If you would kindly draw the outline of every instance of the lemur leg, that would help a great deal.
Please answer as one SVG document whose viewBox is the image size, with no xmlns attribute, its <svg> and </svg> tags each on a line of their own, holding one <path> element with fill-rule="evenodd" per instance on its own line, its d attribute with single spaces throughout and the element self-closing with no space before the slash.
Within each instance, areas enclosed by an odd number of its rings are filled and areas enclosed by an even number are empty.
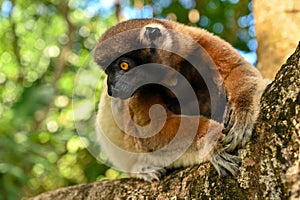
<svg viewBox="0 0 300 200">
<path fill-rule="evenodd" d="M 237 148 L 245 146 L 247 142 L 251 139 L 253 128 L 256 122 L 260 109 L 260 99 L 263 92 L 269 81 L 261 78 L 262 77 L 256 73 L 259 73 L 255 70 L 246 73 L 244 70 L 249 70 L 249 69 L 240 67 L 233 70 L 229 76 L 225 81 L 225 88 L 231 93 L 228 93 L 228 100 L 229 102 L 227 110 L 229 110 L 230 114 L 229 121 L 224 123 L 227 123 L 226 127 L 222 132 L 227 135 L 222 139 L 222 142 L 226 151 L 232 151 Z M 241 77 L 240 74 L 248 74 L 247 76 Z"/>
</svg>

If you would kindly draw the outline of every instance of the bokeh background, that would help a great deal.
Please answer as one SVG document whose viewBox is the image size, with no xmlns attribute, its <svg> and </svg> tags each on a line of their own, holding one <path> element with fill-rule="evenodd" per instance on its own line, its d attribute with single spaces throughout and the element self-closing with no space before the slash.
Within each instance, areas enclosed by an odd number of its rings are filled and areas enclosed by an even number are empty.
<svg viewBox="0 0 300 200">
<path fill-rule="evenodd" d="M 11 200 L 32 196 L 60 187 L 106 179 L 112 179 L 125 176 L 93 158 L 86 148 L 89 144 L 88 138 L 78 134 L 74 122 L 73 109 L 84 109 L 90 105 L 97 103 L 102 87 L 94 87 L 104 75 L 93 61 L 92 52 L 100 35 L 108 28 L 120 21 L 133 18 L 150 17 L 166 18 L 184 23 L 189 25 L 202 27 L 225 39 L 238 49 L 246 59 L 255 65 L 257 43 L 255 39 L 254 21 L 252 11 L 252 2 L 248 0 L 167 0 L 122 0 L 116 1 L 98 0 L 0 0 L 0 172 L 0 199 Z M 78 119 L 86 124 L 85 131 L 93 131 L 94 122 L 92 116 L 95 111 L 96 107 L 87 111 Z M 73 95 L 80 98 L 72 105 L 72 99 Z M 79 70 L 81 79 L 77 79 Z"/>
</svg>

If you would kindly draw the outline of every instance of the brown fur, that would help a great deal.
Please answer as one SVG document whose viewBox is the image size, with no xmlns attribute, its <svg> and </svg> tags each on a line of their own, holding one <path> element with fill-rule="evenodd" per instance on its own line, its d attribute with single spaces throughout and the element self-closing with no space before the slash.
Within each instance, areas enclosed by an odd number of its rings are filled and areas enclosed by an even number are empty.
<svg viewBox="0 0 300 200">
<path fill-rule="evenodd" d="M 111 132 L 106 128 L 114 143 L 119 143 L 121 137 L 123 140 L 122 147 L 132 152 L 152 152 L 161 149 L 171 142 L 177 133 L 179 125 L 183 120 L 191 125 L 186 127 L 185 135 L 191 134 L 189 128 L 194 124 L 199 123 L 198 129 L 195 138 L 188 150 L 178 160 L 173 163 L 173 166 L 185 166 L 202 162 L 204 160 L 210 160 L 220 174 L 223 174 L 226 170 L 233 174 L 236 174 L 238 165 L 236 157 L 227 154 L 226 151 L 231 151 L 240 146 L 244 146 L 251 136 L 251 132 L 259 111 L 259 99 L 267 83 L 253 66 L 246 62 L 231 45 L 218 37 L 200 28 L 189 27 L 172 21 L 153 19 L 140 19 L 123 22 L 109 29 L 100 39 L 94 54 L 95 60 L 98 64 L 103 65 L 109 64 L 109 60 L 125 52 L 129 51 L 141 42 L 137 39 L 140 35 L 140 29 L 148 25 L 157 24 L 161 25 L 168 30 L 174 31 L 181 34 L 174 34 L 170 31 L 170 36 L 172 41 L 170 49 L 167 44 L 166 51 L 158 50 L 152 61 L 164 64 L 170 66 L 175 70 L 180 71 L 186 66 L 181 64 L 183 59 L 196 49 L 194 44 L 184 37 L 191 38 L 202 47 L 206 51 L 207 55 L 199 51 L 199 56 L 213 61 L 220 73 L 220 77 L 212 77 L 216 85 L 220 85 L 224 84 L 228 100 L 228 109 L 232 111 L 228 125 L 224 131 L 228 135 L 224 136 L 221 132 L 224 125 L 202 116 L 189 116 L 177 115 L 169 111 L 165 96 L 158 92 L 149 90 L 135 92 L 133 96 L 122 105 L 118 111 L 123 121 L 126 134 L 122 131 Z M 201 110 L 206 109 L 210 98 L 208 93 L 201 91 L 204 88 L 200 87 L 197 93 L 199 105 Z M 98 125 L 104 127 L 112 125 L 102 122 L 102 117 L 112 117 L 107 114 L 111 109 L 100 105 L 104 102 L 100 102 L 99 111 L 97 121 Z M 162 128 L 155 135 L 151 135 L 155 131 L 151 129 L 145 132 L 139 127 L 145 127 L 153 122 L 156 123 L 164 119 L 166 120 Z M 155 120 L 151 120 L 149 114 L 149 109 L 155 104 L 160 104 L 164 109 L 166 114 L 165 118 L 158 113 L 152 113 Z M 145 165 L 161 166 L 165 158 L 155 157 L 140 164 Z M 143 170 L 141 170 L 142 178 L 149 180 L 161 178 L 155 169 L 153 173 L 143 174 Z M 189 82 L 201 86 L 204 80 L 198 80 L 191 70 L 187 78 Z M 139 31 L 133 31 L 125 35 L 117 35 L 125 31 L 132 30 L 137 29 Z M 180 56 L 170 53 L 171 49 L 176 49 Z M 151 54 L 145 50 L 143 56 L 151 56 Z M 152 137 L 137 137 L 145 134 L 150 134 Z M 130 112 L 122 112 L 127 106 Z M 134 126 L 130 121 L 131 119 L 139 126 Z M 223 145 L 216 141 L 221 137 Z M 104 93 L 102 99 L 108 100 Z M 114 142 L 114 134 L 118 142 Z M 154 124 L 153 127 L 159 126 L 159 124 Z M 210 69 L 200 69 L 205 71 Z M 202 157 L 199 155 L 207 155 Z"/>
<path fill-rule="evenodd" d="M 224 126 L 216 122 L 210 122 L 210 120 L 202 116 L 198 117 L 194 117 L 175 115 L 169 111 L 167 109 L 161 95 L 158 93 L 137 93 L 130 99 L 129 104 L 129 108 L 131 116 L 126 116 L 126 118 L 129 117 L 133 118 L 134 122 L 138 125 L 143 127 L 151 123 L 149 113 L 151 106 L 159 104 L 164 108 L 167 113 L 167 117 L 162 129 L 152 137 L 144 138 L 138 138 L 131 135 L 138 135 L 138 130 L 130 125 L 126 130 L 127 133 L 124 138 L 127 149 L 136 152 L 151 152 L 162 148 L 169 143 L 175 137 L 178 132 L 179 126 L 183 119 L 189 125 L 185 129 L 184 134 L 192 134 L 188 127 L 199 126 L 195 137 L 197 138 L 193 143 L 190 148 L 193 149 L 197 149 L 196 142 L 200 140 L 208 131 L 210 125 L 219 126 L 221 131 Z M 160 111 L 153 114 L 152 119 L 157 122 L 161 120 L 161 113 Z M 223 134 L 220 132 L 215 134 L 220 134 L 220 138 Z M 136 145 L 136 143 L 140 143 L 140 145 Z M 154 131 L 150 131 L 151 134 Z"/>
</svg>

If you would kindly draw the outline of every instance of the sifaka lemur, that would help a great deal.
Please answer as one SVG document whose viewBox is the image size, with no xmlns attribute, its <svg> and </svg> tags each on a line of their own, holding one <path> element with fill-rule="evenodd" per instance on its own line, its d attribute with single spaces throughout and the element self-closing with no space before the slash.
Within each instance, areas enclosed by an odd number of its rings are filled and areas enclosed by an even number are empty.
<svg viewBox="0 0 300 200">
<path fill-rule="evenodd" d="M 178 167 L 194 165 L 206 161 L 210 161 L 220 175 L 230 174 L 237 175 L 240 162 L 239 157 L 230 153 L 236 149 L 242 147 L 250 140 L 253 128 L 260 110 L 259 101 L 268 81 L 262 78 L 258 70 L 244 60 L 230 44 L 201 28 L 191 27 L 172 21 L 157 19 L 136 19 L 120 23 L 106 31 L 99 40 L 94 53 L 95 62 L 99 64 L 107 75 L 99 105 L 99 109 L 96 121 L 96 128 L 99 133 L 99 139 L 102 149 L 107 155 L 112 164 L 120 169 L 124 168 L 130 175 L 139 177 L 145 180 L 159 180 L 165 172 L 165 167 Z M 113 149 L 111 145 L 118 147 Z"/>
</svg>

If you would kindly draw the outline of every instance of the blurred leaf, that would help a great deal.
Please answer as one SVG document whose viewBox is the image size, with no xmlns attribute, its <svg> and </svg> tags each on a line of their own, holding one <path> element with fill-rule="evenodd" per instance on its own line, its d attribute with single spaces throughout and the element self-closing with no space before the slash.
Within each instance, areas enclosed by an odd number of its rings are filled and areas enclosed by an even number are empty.
<svg viewBox="0 0 300 200">
<path fill-rule="evenodd" d="M 20 101 L 16 103 L 12 109 L 14 110 L 15 114 L 15 115 L 19 117 L 16 119 L 15 123 L 19 124 L 19 123 L 23 122 L 23 123 L 34 117 L 36 112 L 37 111 L 42 108 L 46 107 L 53 99 L 54 92 L 54 88 L 49 85 L 34 85 L 28 88 L 25 88 L 20 98 Z"/>
</svg>

